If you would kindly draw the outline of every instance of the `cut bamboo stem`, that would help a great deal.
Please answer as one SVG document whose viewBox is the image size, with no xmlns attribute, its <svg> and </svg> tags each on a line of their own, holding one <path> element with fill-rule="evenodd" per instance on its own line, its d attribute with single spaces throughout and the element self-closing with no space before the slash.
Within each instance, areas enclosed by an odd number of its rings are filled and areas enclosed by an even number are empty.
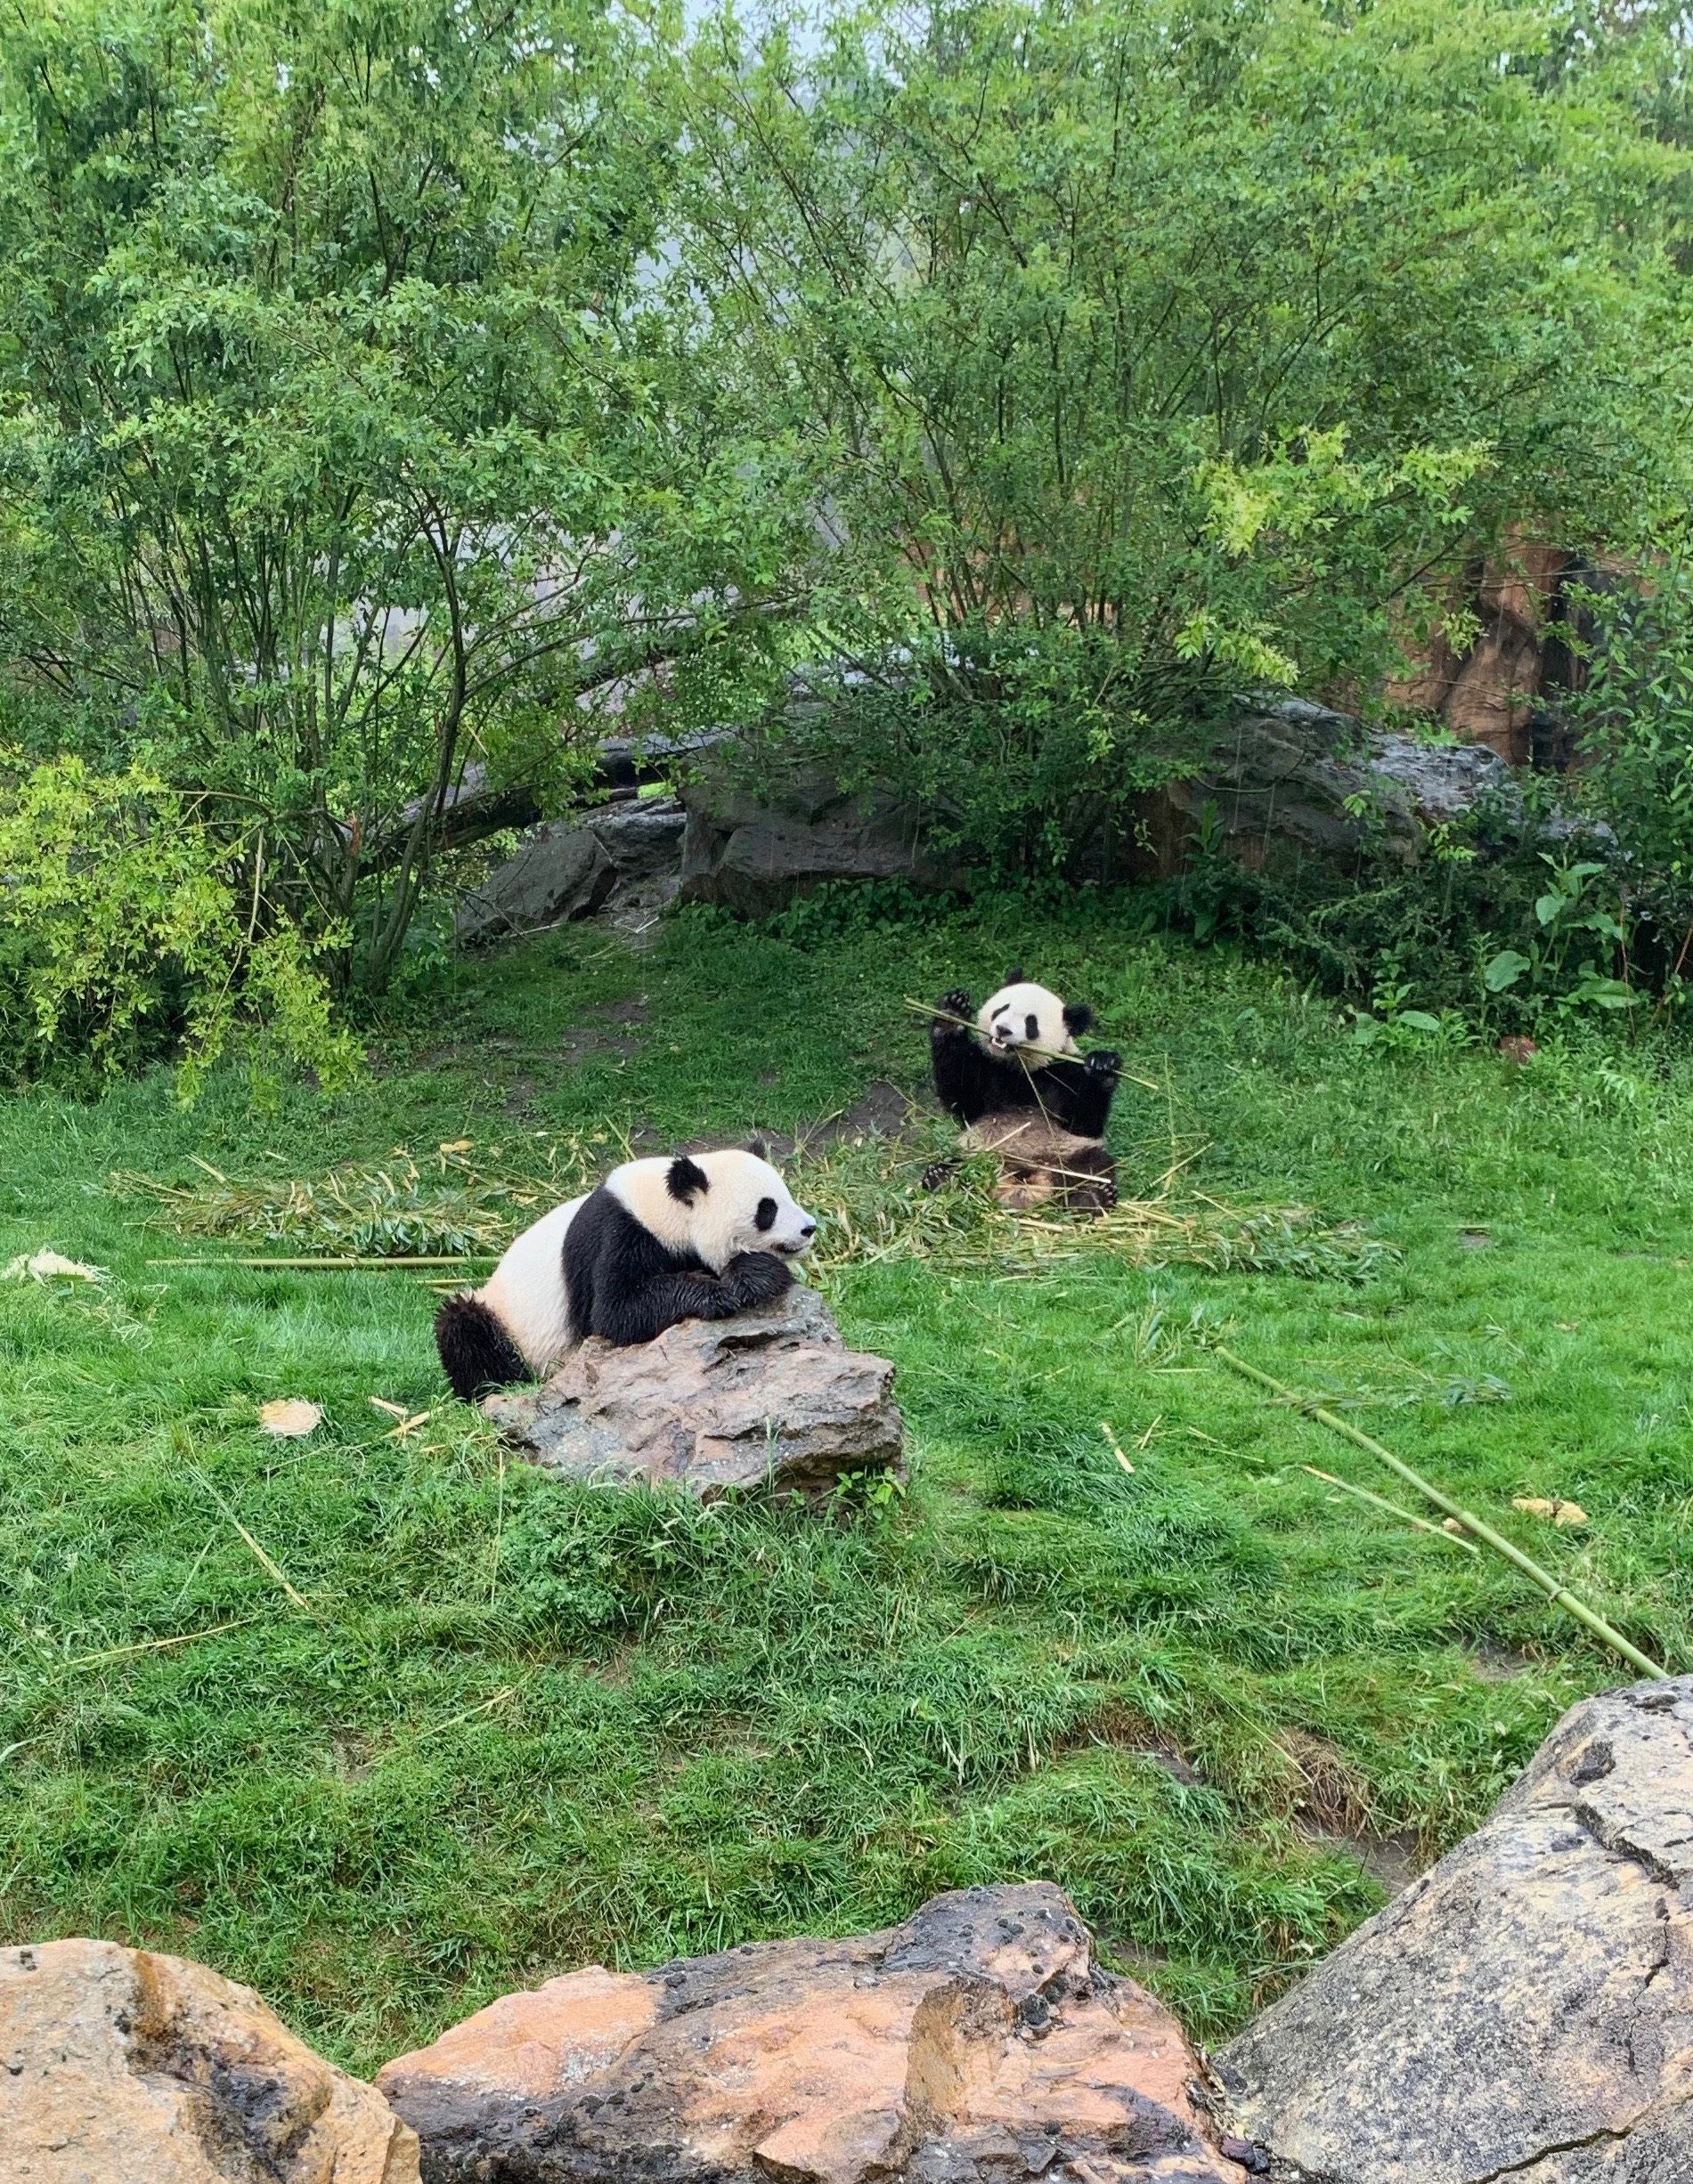
<svg viewBox="0 0 1693 2184">
<path fill-rule="evenodd" d="M 908 995 L 904 1005 L 932 1019 L 973 1032 L 979 1029 L 977 1024 Z M 1018 1043 L 1014 1052 L 1024 1055 L 1034 1054 L 1046 1060 L 1077 1060 L 1083 1058 L 1076 1052 L 1065 1052 L 1023 1041 Z M 1126 1080 L 1151 1092 L 1163 1092 L 1166 1086 L 1124 1071 L 1119 1073 Z"/>
<path fill-rule="evenodd" d="M 1209 1345 L 1231 1368 L 1269 1390 L 1376 1457 L 1437 1506 L 1522 1571 L 1553 1601 L 1648 1678 L 1669 1681 L 1669 1672 L 1656 1663 L 1553 1576 L 1482 1519 L 1452 1499 L 1382 1444 L 1339 1416 L 1241 1358 L 1218 1343 Z"/>
<path fill-rule="evenodd" d="M 295 1606 L 315 1620 L 321 1620 L 316 1609 L 292 1584 L 276 1562 L 243 1523 L 208 1477 L 197 1467 L 191 1467 L 193 1475 L 215 1502 L 253 1555 Z"/>
<path fill-rule="evenodd" d="M 145 1262 L 149 1266 L 178 1268 L 226 1266 L 273 1271 L 339 1270 L 378 1271 L 426 1267 L 454 1268 L 498 1262 L 500 1254 L 491 1252 L 486 1254 L 362 1257 L 332 1257 L 322 1254 L 298 1257 L 216 1255 L 153 1259 Z"/>
<path fill-rule="evenodd" d="M 1379 1509 L 1390 1514 L 1430 1536 L 1460 1548 L 1473 1556 L 1479 1556 L 1479 1549 L 1474 1542 L 1419 1516 L 1388 1498 L 1315 1466 L 1301 1465 L 1309 1474 Z"/>
<path fill-rule="evenodd" d="M 156 1639 L 127 1644 L 69 1658 L 58 1665 L 66 1669 L 89 1667 L 188 1644 L 202 1639 L 245 1628 L 260 1620 L 258 1616 L 250 1616 L 223 1623 Z"/>
</svg>

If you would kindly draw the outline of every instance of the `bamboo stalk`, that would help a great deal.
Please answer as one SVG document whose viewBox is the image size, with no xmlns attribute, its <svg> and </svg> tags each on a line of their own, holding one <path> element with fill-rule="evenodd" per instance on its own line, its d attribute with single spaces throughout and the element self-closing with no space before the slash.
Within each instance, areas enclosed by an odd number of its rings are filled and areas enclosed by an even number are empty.
<svg viewBox="0 0 1693 2184">
<path fill-rule="evenodd" d="M 1320 1480 L 1381 1510 L 1391 1514 L 1420 1530 L 1461 1549 L 1473 1556 L 1478 1556 L 1479 1549 L 1472 1541 L 1430 1522 L 1383 1497 L 1315 1466 L 1302 1465 L 1302 1469 Z"/>
<path fill-rule="evenodd" d="M 331 1257 L 321 1254 L 294 1257 L 216 1255 L 151 1259 L 145 1262 L 148 1266 L 178 1268 L 226 1266 L 273 1271 L 338 1270 L 376 1271 L 424 1267 L 456 1268 L 498 1262 L 500 1254 L 492 1252 L 484 1254 L 361 1257 Z"/>
<path fill-rule="evenodd" d="M 216 1503 L 248 1547 L 295 1606 L 315 1620 L 321 1620 L 315 1608 L 292 1584 L 274 1560 L 243 1523 L 208 1477 L 197 1467 L 191 1467 L 194 1475 Z"/>
<path fill-rule="evenodd" d="M 1233 1369 L 1269 1390 L 1370 1453 L 1524 1573 L 1552 1600 L 1648 1677 L 1669 1681 L 1669 1672 L 1646 1656 L 1609 1623 L 1495 1529 L 1445 1494 L 1381 1443 L 1338 1415 L 1241 1358 L 1218 1343 L 1209 1346 Z"/>
<path fill-rule="evenodd" d="M 143 1642 L 135 1643 L 69 1658 L 58 1665 L 63 1668 L 85 1668 L 148 1652 L 169 1649 L 247 1627 L 261 1619 L 257 1616 L 249 1616 L 220 1624 Z"/>
<path fill-rule="evenodd" d="M 932 1019 L 971 1031 L 979 1029 L 974 1023 L 908 995 L 905 1005 Z M 1047 1060 L 1076 1060 L 1082 1058 L 1074 1052 L 1067 1053 L 1030 1043 L 1019 1043 L 1014 1051 L 1020 1054 L 1033 1054 Z M 1165 1086 L 1123 1071 L 1119 1073 L 1126 1080 L 1151 1092 L 1164 1092 Z"/>
</svg>

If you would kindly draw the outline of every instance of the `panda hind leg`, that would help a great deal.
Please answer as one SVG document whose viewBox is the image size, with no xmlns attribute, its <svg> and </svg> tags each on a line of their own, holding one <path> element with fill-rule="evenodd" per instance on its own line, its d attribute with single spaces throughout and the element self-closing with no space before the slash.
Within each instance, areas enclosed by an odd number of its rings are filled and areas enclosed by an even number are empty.
<svg viewBox="0 0 1693 2184">
<path fill-rule="evenodd" d="M 461 1295 L 444 1300 L 435 1319 L 435 1342 L 444 1371 L 456 1397 L 470 1402 L 488 1390 L 534 1378 L 530 1368 L 492 1310 L 474 1295 Z"/>
</svg>

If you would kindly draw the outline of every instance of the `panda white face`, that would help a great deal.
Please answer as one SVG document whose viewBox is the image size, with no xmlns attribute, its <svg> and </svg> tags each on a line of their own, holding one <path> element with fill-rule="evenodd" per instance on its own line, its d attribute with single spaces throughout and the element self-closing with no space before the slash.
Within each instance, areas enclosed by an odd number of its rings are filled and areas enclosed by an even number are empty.
<svg viewBox="0 0 1693 2184">
<path fill-rule="evenodd" d="M 978 1012 L 977 1029 L 981 1043 L 992 1053 L 1008 1058 L 1023 1049 L 1037 1048 L 1046 1051 L 1030 1058 L 1037 1065 L 1054 1055 L 1072 1055 L 1078 1051 L 1073 1032 L 1086 1028 L 1089 1012 L 1080 1007 L 1067 1008 L 1059 996 L 1042 986 L 1017 978 L 989 997 Z"/>
<path fill-rule="evenodd" d="M 647 1158 L 625 1164 L 607 1177 L 607 1186 L 642 1225 L 671 1249 L 691 1252 L 717 1273 L 742 1252 L 766 1251 L 796 1258 L 810 1248 L 818 1223 L 794 1199 L 779 1173 L 759 1152 L 733 1149 L 675 1158 Z"/>
</svg>

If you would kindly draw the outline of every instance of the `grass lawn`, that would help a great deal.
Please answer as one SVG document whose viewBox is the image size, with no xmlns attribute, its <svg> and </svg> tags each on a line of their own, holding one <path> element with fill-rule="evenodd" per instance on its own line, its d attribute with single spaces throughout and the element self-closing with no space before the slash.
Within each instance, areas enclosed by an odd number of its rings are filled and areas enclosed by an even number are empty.
<svg viewBox="0 0 1693 2184">
<path fill-rule="evenodd" d="M 1693 1149 L 1693 1060 L 1595 1040 L 1513 1068 L 1485 1050 L 1358 1050 L 1327 1010 L 1263 967 L 1137 936 L 1109 904 L 1045 922 L 1013 906 L 968 919 L 845 930 L 810 946 L 695 915 L 673 922 L 647 957 L 582 928 L 461 966 L 378 1036 L 374 1073 L 343 1099 L 295 1090 L 259 1113 L 232 1076 L 186 1114 L 156 1078 L 84 1106 L 42 1095 L 0 1108 L 0 1262 L 45 1246 L 111 1270 L 109 1284 L 0 1284 L 0 1939 L 90 1932 L 189 1953 L 257 1986 L 307 2038 L 363 2071 L 501 1992 L 590 1960 L 636 1965 L 762 1936 L 883 1923 L 952 1884 L 1043 1875 L 1070 1888 L 1109 1953 L 1217 2038 L 1383 1899 L 1371 1836 L 1431 1855 L 1483 1815 L 1567 1702 L 1626 1674 L 1514 1573 L 1336 1493 L 1306 1463 L 1401 1497 L 1367 1457 L 1226 1372 L 1192 1333 L 1195 1316 L 1272 1373 L 1355 1406 L 1351 1416 L 1503 1526 L 1672 1668 L 1692 1666 L 1693 1335 L 1686 1208 Z M 428 1177 L 448 1142 L 475 1175 L 573 1175 L 639 1130 L 663 1142 L 822 1116 L 883 1077 L 921 1087 L 926 1042 L 902 995 L 997 984 L 1009 960 L 1087 1000 L 1151 1090 L 1125 1085 L 1113 1133 L 1128 1196 L 1192 1153 L 1177 1188 L 1239 1209 L 1301 1204 L 1386 1244 L 1346 1278 L 1342 1253 L 1266 1247 L 1266 1270 L 1136 1264 L 1089 1237 L 1042 1256 L 971 1199 L 918 1201 L 912 1177 L 940 1140 L 830 1152 L 794 1179 L 832 1224 L 824 1278 L 849 1338 L 895 1358 L 914 1460 L 912 1490 L 893 1509 L 818 1516 L 565 1487 L 503 1459 L 479 1418 L 445 1398 L 428 1330 L 435 1296 L 416 1276 L 152 1267 L 165 1255 L 300 1247 L 180 1240 L 113 1171 L 172 1181 L 305 1178 L 408 1149 Z M 325 1424 L 304 1441 L 265 1438 L 254 1409 L 277 1395 L 322 1402 Z M 1565 1530 L 1510 1508 L 1525 1495 L 1574 1498 L 1590 1521 Z M 431 1416 L 401 1440 L 371 1397 Z M 238 1519 L 309 1607 L 302 1612 L 240 1536 Z"/>
</svg>

